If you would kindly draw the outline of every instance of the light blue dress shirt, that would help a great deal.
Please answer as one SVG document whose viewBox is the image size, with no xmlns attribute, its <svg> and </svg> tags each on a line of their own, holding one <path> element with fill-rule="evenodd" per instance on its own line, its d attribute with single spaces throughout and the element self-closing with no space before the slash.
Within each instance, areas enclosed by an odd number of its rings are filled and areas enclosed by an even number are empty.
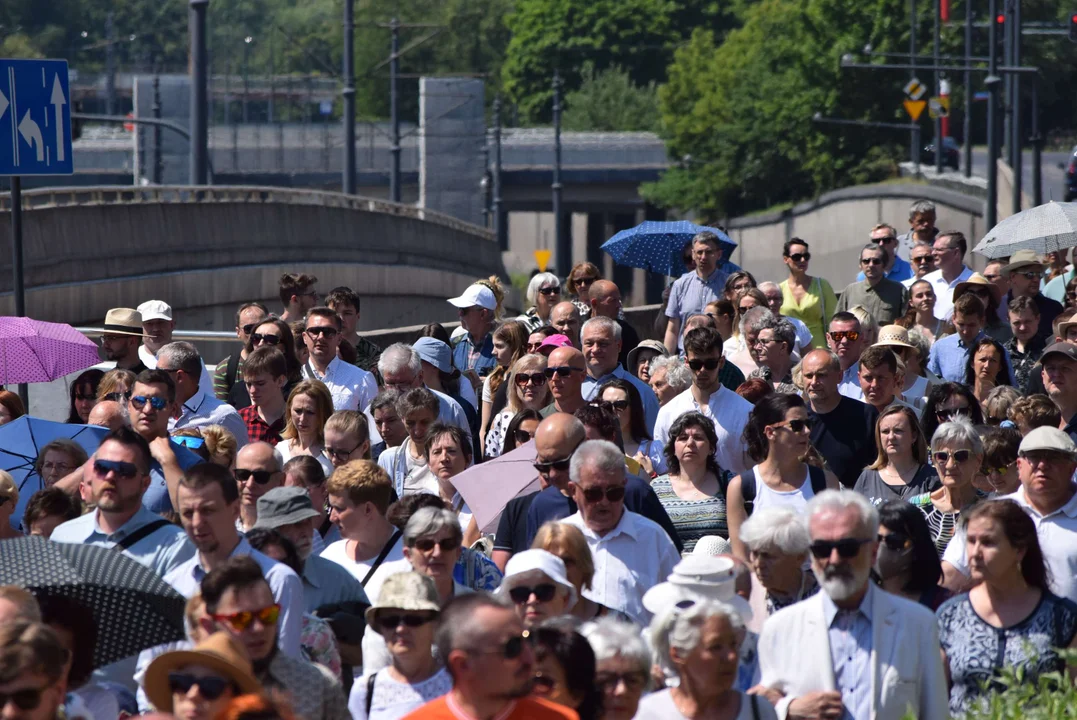
<svg viewBox="0 0 1077 720">
<path fill-rule="evenodd" d="M 278 623 L 278 646 L 281 651 L 293 657 L 300 658 L 300 644 L 302 625 L 302 616 L 305 610 L 302 582 L 295 572 L 285 565 L 253 549 L 245 537 L 241 537 L 229 557 L 248 555 L 259 565 L 271 589 L 275 600 L 281 607 L 281 614 Z M 200 591 L 202 579 L 208 574 L 202 567 L 199 554 L 195 553 L 193 557 L 167 574 L 164 578 L 178 592 L 188 599 Z"/>
<path fill-rule="evenodd" d="M 872 667 L 871 660 L 873 648 L 872 618 L 873 588 L 869 582 L 867 592 L 856 610 L 840 610 L 825 592 L 821 592 L 836 686 L 841 693 L 844 707 L 842 720 L 871 720 Z"/>
<path fill-rule="evenodd" d="M 581 390 L 583 399 L 590 402 L 595 396 L 599 387 L 615 377 L 629 382 L 636 387 L 641 397 L 645 418 L 645 426 L 653 431 L 657 419 L 659 408 L 659 401 L 650 386 L 624 369 L 621 365 L 617 365 L 611 373 L 595 380 L 588 375 L 583 382 Z"/>
<path fill-rule="evenodd" d="M 173 510 L 165 478 L 161 466 L 156 459 L 151 459 L 150 472 L 151 480 L 150 485 L 145 492 L 142 499 L 143 505 L 153 513 L 160 513 L 169 512 Z M 171 439 L 170 445 L 179 462 L 181 469 L 185 471 L 190 467 L 202 461 L 201 457 L 183 447 Z"/>
<path fill-rule="evenodd" d="M 958 334 L 954 333 L 938 340 L 931 347 L 927 368 L 931 372 L 949 382 L 965 383 L 965 377 L 970 345 L 963 342 Z M 1004 359 L 1006 363 L 1011 384 L 1015 383 L 1014 375 L 1008 352 L 1004 351 Z M 973 343 L 977 342 L 986 335 L 982 330 Z"/>
<path fill-rule="evenodd" d="M 683 323 L 690 315 L 703 312 L 707 304 L 723 297 L 725 284 L 729 273 L 721 267 L 717 267 L 705 280 L 701 279 L 695 270 L 685 273 L 672 284 L 665 312 L 666 318 L 675 319 L 680 323 L 680 328 L 683 329 Z M 683 349 L 683 333 L 679 333 L 678 348 Z"/>
<path fill-rule="evenodd" d="M 128 556 L 162 576 L 195 557 L 196 551 L 180 526 L 170 524 L 159 528 L 123 551 Z M 92 545 L 111 548 L 139 529 L 162 518 L 143 506 L 122 526 L 112 534 L 106 533 L 99 527 L 97 510 L 61 524 L 54 531 L 50 539 L 56 542 Z"/>
<path fill-rule="evenodd" d="M 860 401 L 864 400 L 863 392 L 859 382 L 859 361 L 852 364 L 843 374 L 838 386 L 838 390 L 839 394 L 852 399 Z"/>
<path fill-rule="evenodd" d="M 326 605 L 344 602 L 360 602 L 369 604 L 369 599 L 363 587 L 355 577 L 339 564 L 312 554 L 304 562 L 302 579 L 306 612 L 313 613 L 319 608 Z"/>
<path fill-rule="evenodd" d="M 902 282 L 914 276 L 914 272 L 909 263 L 901 257 L 897 256 L 889 272 L 887 272 L 885 277 L 896 282 Z M 855 281 L 863 281 L 865 278 L 864 272 L 859 272 Z"/>
</svg>

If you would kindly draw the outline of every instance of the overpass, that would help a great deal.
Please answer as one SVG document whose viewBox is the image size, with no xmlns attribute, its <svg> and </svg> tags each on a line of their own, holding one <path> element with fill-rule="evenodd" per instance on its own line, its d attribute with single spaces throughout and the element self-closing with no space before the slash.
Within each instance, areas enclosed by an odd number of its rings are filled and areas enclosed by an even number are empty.
<svg viewBox="0 0 1077 720">
<path fill-rule="evenodd" d="M 330 192 L 246 186 L 210 187 L 159 186 L 150 188 L 98 187 L 27 190 L 23 193 L 24 256 L 27 314 L 38 319 L 82 325 L 99 325 L 109 307 L 134 306 L 153 297 L 172 303 L 179 326 L 189 330 L 231 329 L 236 307 L 244 301 L 259 300 L 279 312 L 278 277 L 286 271 L 315 273 L 321 293 L 341 284 L 355 288 L 363 297 L 360 330 L 366 330 L 456 319 L 455 309 L 445 302 L 477 278 L 505 274 L 500 251 L 490 231 L 441 214 L 410 206 Z M 0 256 L 0 315 L 13 313 L 11 256 Z M 0 196 L 0 247 L 10 247 L 10 196 Z"/>
</svg>

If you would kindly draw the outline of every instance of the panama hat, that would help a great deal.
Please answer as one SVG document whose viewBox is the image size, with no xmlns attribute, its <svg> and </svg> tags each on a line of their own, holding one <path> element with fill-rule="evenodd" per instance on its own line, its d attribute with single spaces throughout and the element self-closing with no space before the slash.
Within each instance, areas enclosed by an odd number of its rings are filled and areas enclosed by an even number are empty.
<svg viewBox="0 0 1077 720">
<path fill-rule="evenodd" d="M 262 686 L 253 674 L 251 663 L 242 645 L 227 632 L 216 632 L 190 650 L 181 650 L 165 653 L 159 656 L 148 666 L 143 683 L 146 695 L 157 710 L 163 712 L 173 712 L 172 692 L 169 683 L 169 673 L 183 667 L 192 666 L 204 667 L 232 681 L 238 689 L 238 694 L 261 693 Z"/>
</svg>

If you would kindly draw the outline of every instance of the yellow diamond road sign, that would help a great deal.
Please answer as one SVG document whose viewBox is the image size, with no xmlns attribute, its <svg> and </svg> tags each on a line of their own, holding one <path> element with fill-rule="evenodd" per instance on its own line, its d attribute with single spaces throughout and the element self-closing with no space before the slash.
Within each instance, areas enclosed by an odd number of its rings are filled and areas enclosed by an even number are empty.
<svg viewBox="0 0 1077 720">
<path fill-rule="evenodd" d="M 921 99 L 927 92 L 927 88 L 916 78 L 911 78 L 904 87 L 903 90 L 905 94 L 910 100 L 917 101 Z"/>
<path fill-rule="evenodd" d="M 929 114 L 932 119 L 936 119 L 949 117 L 950 101 L 949 97 L 940 96 L 930 98 L 928 108 Z"/>
<path fill-rule="evenodd" d="M 908 100 L 908 99 L 903 102 L 904 107 L 912 120 L 914 122 L 918 121 L 919 118 L 927 104 L 926 101 L 920 100 Z"/>
<path fill-rule="evenodd" d="M 545 272 L 552 255 L 552 251 L 548 249 L 540 249 L 533 252 L 540 272 Z"/>
</svg>

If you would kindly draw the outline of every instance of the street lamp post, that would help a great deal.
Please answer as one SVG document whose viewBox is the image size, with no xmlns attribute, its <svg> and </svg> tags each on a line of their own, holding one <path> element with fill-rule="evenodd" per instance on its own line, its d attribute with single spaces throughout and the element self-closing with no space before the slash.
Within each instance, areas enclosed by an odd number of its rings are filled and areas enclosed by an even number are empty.
<svg viewBox="0 0 1077 720">
<path fill-rule="evenodd" d="M 394 202 L 401 202 L 401 157 L 398 84 L 399 70 L 399 21 L 394 16 L 390 23 L 391 32 L 390 77 L 391 151 L 390 186 L 390 200 Z"/>
<path fill-rule="evenodd" d="M 208 112 L 207 95 L 208 73 L 208 56 L 206 38 L 206 18 L 209 0 L 189 0 L 189 25 L 191 68 L 191 84 L 190 123 L 191 131 L 189 181 L 192 185 L 206 185 L 208 176 Z"/>
<path fill-rule="evenodd" d="M 354 0 L 344 0 L 343 20 L 344 26 L 343 71 L 343 86 L 342 90 L 343 108 L 344 162 L 342 184 L 343 193 L 351 195 L 356 194 L 356 149 L 355 144 L 356 110 L 354 63 Z"/>
<path fill-rule="evenodd" d="M 997 0 L 989 0 L 989 14 L 988 41 L 989 45 L 988 76 L 985 81 L 988 89 L 987 132 L 988 136 L 987 191 L 985 214 L 986 231 L 992 229 L 997 223 L 997 165 L 999 148 L 998 121 L 998 93 L 1001 80 L 997 75 Z"/>
<path fill-rule="evenodd" d="M 552 205 L 555 227 L 555 239 L 557 254 L 557 264 L 559 268 L 567 271 L 571 264 L 571 249 L 568 244 L 562 221 L 562 194 L 561 171 L 562 150 L 561 145 L 561 82 L 559 71 L 555 69 L 553 83 L 554 158 L 552 188 Z"/>
</svg>

